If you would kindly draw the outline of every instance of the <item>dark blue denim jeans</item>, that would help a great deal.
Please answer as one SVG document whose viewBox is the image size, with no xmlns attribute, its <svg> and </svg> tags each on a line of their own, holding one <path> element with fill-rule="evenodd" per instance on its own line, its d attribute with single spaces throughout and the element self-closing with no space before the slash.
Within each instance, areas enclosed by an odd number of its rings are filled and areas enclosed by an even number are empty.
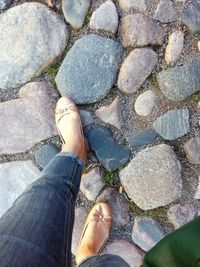
<svg viewBox="0 0 200 267">
<path fill-rule="evenodd" d="M 0 267 L 65 267 L 63 266 L 71 267 L 71 242 L 74 219 L 75 202 L 79 189 L 82 172 L 82 162 L 77 156 L 71 153 L 59 153 L 48 165 L 42 172 L 38 180 L 31 184 L 23 194 L 17 199 L 13 205 L 0 219 Z M 106 267 L 110 266 L 123 267 L 129 266 L 118 256 L 105 255 L 98 257 L 93 257 L 89 258 L 82 263 L 80 267 Z"/>
</svg>

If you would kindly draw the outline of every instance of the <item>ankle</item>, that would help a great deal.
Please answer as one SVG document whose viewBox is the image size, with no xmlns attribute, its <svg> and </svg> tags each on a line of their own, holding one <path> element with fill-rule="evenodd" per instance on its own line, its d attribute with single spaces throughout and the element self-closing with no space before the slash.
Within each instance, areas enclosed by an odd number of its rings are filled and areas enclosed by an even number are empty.
<svg viewBox="0 0 200 267">
<path fill-rule="evenodd" d="M 85 259 L 89 257 L 95 256 L 96 254 L 95 250 L 90 246 L 88 246 L 90 245 L 79 248 L 79 250 L 76 256 L 76 263 L 79 264 Z"/>
</svg>

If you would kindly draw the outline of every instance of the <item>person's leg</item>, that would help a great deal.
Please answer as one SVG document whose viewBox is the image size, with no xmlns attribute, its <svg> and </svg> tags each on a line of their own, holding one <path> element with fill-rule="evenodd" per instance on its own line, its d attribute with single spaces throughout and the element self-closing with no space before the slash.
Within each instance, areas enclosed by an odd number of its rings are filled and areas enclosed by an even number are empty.
<svg viewBox="0 0 200 267">
<path fill-rule="evenodd" d="M 82 161 L 79 159 L 85 160 L 87 157 L 87 153 L 79 114 L 77 108 L 72 101 L 66 98 L 62 98 L 58 101 L 56 113 L 56 122 L 64 143 L 62 153 L 58 154 L 43 171 L 40 178 L 34 183 L 17 199 L 13 205 L 0 220 L 0 267 L 58 267 L 71 266 L 71 239 L 74 217 L 74 207 L 76 196 L 78 192 L 82 170 Z"/>
<path fill-rule="evenodd" d="M 77 266 L 80 267 L 115 267 L 130 267 L 122 258 L 116 255 L 112 255 L 107 254 L 103 255 L 90 257 L 88 258 L 79 265 Z"/>
<path fill-rule="evenodd" d="M 74 217 L 74 206 L 77 193 L 79 189 L 80 180 L 82 172 L 82 165 L 79 159 L 75 156 L 69 154 L 61 153 L 56 156 L 42 173 L 41 177 L 26 190 L 15 202 L 12 207 L 0 220 L 0 266 L 3 267 L 62 267 L 66 266 L 70 266 L 71 254 L 71 239 Z"/>
</svg>

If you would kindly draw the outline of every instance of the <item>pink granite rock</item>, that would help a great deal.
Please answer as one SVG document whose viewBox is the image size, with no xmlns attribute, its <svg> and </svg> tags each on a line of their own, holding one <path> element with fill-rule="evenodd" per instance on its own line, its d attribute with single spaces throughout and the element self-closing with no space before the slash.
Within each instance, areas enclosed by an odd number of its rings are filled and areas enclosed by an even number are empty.
<svg viewBox="0 0 200 267">
<path fill-rule="evenodd" d="M 0 154 L 13 154 L 26 151 L 32 147 L 37 143 L 43 140 L 51 137 L 56 135 L 57 133 L 54 120 L 54 113 L 56 102 L 57 93 L 54 90 L 54 89 L 44 82 L 33 82 L 27 84 L 20 89 L 19 94 L 20 98 L 4 102 L 0 104 L 0 123 L 1 127 L 0 136 Z"/>
</svg>

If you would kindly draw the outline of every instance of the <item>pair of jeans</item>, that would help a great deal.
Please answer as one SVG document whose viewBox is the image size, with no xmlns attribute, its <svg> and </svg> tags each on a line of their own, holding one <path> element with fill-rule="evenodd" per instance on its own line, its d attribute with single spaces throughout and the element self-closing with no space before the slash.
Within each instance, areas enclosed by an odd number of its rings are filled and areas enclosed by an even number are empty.
<svg viewBox="0 0 200 267">
<path fill-rule="evenodd" d="M 59 153 L 48 165 L 42 172 L 40 177 L 28 187 L 26 191 L 15 201 L 13 205 L 0 219 L 0 266 L 4 267 L 71 267 L 71 243 L 74 218 L 75 202 L 79 189 L 82 172 L 82 163 L 80 159 L 72 153 Z M 92 257 L 85 260 L 79 267 L 106 267 L 110 266 L 121 267 L 126 267 L 130 266 L 124 260 L 117 256 L 107 255 Z"/>
</svg>

